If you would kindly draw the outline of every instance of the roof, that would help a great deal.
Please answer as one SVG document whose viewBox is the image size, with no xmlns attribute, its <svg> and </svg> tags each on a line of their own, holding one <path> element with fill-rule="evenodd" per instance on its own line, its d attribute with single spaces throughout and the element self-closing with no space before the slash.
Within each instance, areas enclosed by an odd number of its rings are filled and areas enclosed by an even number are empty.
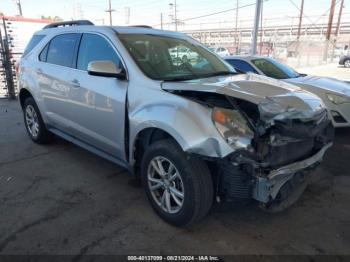
<svg viewBox="0 0 350 262">
<path fill-rule="evenodd" d="M 159 35 L 171 37 L 175 37 L 185 39 L 189 38 L 188 36 L 182 33 L 170 31 L 162 30 L 151 28 L 147 28 L 143 26 L 107 26 L 85 25 L 73 25 L 71 26 L 67 26 L 48 28 L 37 31 L 36 34 L 54 33 L 75 32 L 92 31 L 104 33 L 103 32 L 114 30 L 118 34 L 140 34 Z"/>
</svg>

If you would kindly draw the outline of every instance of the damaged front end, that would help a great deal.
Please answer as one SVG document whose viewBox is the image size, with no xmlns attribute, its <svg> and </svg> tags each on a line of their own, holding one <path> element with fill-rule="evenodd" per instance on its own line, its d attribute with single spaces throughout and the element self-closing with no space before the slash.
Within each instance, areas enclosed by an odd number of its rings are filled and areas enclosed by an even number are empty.
<svg viewBox="0 0 350 262">
<path fill-rule="evenodd" d="M 209 159 L 209 166 L 216 180 L 217 196 L 228 201 L 240 199 L 255 199 L 264 207 L 270 211 L 279 211 L 288 207 L 296 201 L 303 192 L 311 176 L 311 172 L 320 164 L 327 149 L 332 145 L 333 135 L 333 127 L 328 117 L 327 111 L 320 100 L 304 92 L 294 92 L 293 96 L 281 95 L 266 97 L 257 102 L 248 100 L 217 92 L 198 92 L 191 90 L 171 90 L 171 92 L 204 104 L 212 108 L 212 120 L 220 134 L 233 149 L 232 153 L 223 158 Z"/>
<path fill-rule="evenodd" d="M 246 118 L 253 133 L 245 136 L 246 147 L 239 148 L 220 162 L 217 168 L 218 195 L 228 200 L 252 198 L 260 202 L 263 207 L 274 212 L 281 211 L 294 203 L 303 192 L 311 177 L 311 172 L 320 164 L 327 149 L 332 145 L 333 135 L 333 127 L 327 113 L 326 109 L 316 103 L 314 108 L 306 107 L 301 98 L 294 99 L 294 107 L 284 105 L 290 97 L 277 97 L 264 99 L 257 105 L 230 97 L 226 97 L 231 104 L 233 110 L 238 111 Z"/>
</svg>

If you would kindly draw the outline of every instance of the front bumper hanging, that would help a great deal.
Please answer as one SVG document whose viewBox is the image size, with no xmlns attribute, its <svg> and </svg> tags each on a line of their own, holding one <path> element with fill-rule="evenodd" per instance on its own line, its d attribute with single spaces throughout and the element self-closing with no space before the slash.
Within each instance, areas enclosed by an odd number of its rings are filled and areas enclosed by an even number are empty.
<svg viewBox="0 0 350 262">
<path fill-rule="evenodd" d="M 287 165 L 271 171 L 267 176 L 257 176 L 255 184 L 253 187 L 252 197 L 262 203 L 267 203 L 276 198 L 277 195 L 283 185 L 291 179 L 292 179 L 295 174 L 301 172 L 318 164 L 321 162 L 327 149 L 331 147 L 333 143 L 328 143 L 319 151 L 311 157 L 304 160 Z"/>
</svg>

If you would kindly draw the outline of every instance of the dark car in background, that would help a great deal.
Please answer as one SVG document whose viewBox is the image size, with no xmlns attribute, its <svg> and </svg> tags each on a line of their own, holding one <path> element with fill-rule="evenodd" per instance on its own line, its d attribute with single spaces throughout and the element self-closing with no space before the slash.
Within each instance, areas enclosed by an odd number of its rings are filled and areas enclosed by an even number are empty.
<svg viewBox="0 0 350 262">
<path fill-rule="evenodd" d="M 341 57 L 340 56 L 339 64 L 342 65 L 347 68 L 350 68 L 350 55 L 346 55 Z"/>
</svg>

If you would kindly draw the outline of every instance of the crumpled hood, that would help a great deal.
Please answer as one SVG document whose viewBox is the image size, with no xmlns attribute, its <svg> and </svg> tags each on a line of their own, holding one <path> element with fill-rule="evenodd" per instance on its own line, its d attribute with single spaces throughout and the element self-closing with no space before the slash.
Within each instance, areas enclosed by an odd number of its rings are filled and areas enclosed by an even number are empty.
<svg viewBox="0 0 350 262">
<path fill-rule="evenodd" d="M 325 108 L 321 99 L 316 96 L 293 85 L 264 76 L 251 73 L 243 74 L 231 76 L 223 76 L 200 79 L 177 82 L 163 82 L 161 85 L 163 90 L 174 91 L 192 91 L 217 93 L 248 101 L 258 105 L 261 117 L 265 121 L 278 119 L 281 120 L 285 118 L 292 119 L 310 119 L 324 111 Z"/>
<path fill-rule="evenodd" d="M 348 83 L 334 78 L 326 77 L 311 76 L 307 75 L 309 76 L 294 78 L 284 80 L 289 83 L 297 85 L 301 87 L 306 86 L 311 86 L 322 89 L 326 91 L 331 91 L 336 92 L 340 94 L 350 96 L 350 84 Z"/>
</svg>

